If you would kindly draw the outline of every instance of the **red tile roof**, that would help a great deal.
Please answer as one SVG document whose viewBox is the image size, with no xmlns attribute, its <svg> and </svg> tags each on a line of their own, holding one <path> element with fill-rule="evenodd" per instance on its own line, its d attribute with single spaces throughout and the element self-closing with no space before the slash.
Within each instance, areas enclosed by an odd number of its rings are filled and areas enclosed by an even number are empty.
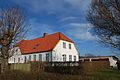
<svg viewBox="0 0 120 80">
<path fill-rule="evenodd" d="M 64 40 L 69 42 L 73 42 L 72 43 L 74 42 L 63 34 L 59 32 L 56 33 L 52 34 L 44 36 L 44 37 L 34 39 L 30 40 L 23 40 L 18 43 L 18 45 L 23 55 L 24 54 L 36 53 L 41 52 L 52 51 L 54 47 L 55 47 L 59 40 Z"/>
</svg>

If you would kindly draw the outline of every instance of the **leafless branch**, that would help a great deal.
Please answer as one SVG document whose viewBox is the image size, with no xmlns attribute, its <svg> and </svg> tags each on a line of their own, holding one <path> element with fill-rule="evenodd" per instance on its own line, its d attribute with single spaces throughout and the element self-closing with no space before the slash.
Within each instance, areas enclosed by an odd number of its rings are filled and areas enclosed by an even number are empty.
<svg viewBox="0 0 120 80">
<path fill-rule="evenodd" d="M 99 0 L 96 2 L 91 4 L 91 8 L 89 10 L 87 18 L 89 22 L 93 24 L 94 25 L 93 29 L 95 34 L 100 38 L 101 42 L 103 42 L 105 44 L 118 49 L 120 50 L 120 0 Z"/>
</svg>

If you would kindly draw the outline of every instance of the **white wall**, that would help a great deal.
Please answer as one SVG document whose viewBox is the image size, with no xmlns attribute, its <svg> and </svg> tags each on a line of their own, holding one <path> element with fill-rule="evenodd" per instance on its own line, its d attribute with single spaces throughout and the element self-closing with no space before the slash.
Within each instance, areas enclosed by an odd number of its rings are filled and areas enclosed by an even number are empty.
<svg viewBox="0 0 120 80">
<path fill-rule="evenodd" d="M 10 56 L 11 56 L 8 61 L 8 63 L 14 63 L 15 62 L 16 63 L 17 62 L 19 57 L 22 57 L 21 52 L 19 48 L 20 47 L 16 47 L 10 50 Z M 16 59 L 17 59 L 17 60 L 16 61 Z"/>
<path fill-rule="evenodd" d="M 50 56 L 49 55 L 49 60 L 47 61 L 51 61 L 51 56 L 51 52 L 47 52 L 39 53 L 35 53 L 23 55 L 22 56 L 20 50 L 17 46 L 16 48 L 13 49 L 18 49 L 17 52 L 15 52 L 13 56 L 11 58 L 10 57 L 8 62 L 11 63 L 23 63 L 31 61 L 35 61 L 34 59 L 34 55 L 36 55 L 36 61 L 42 61 L 46 61 L 46 54 L 49 54 Z M 43 55 L 42 56 L 42 58 L 43 59 L 39 60 L 39 54 Z M 31 56 L 31 60 L 29 60 L 29 56 Z M 25 59 L 26 56 L 26 61 Z M 19 59 L 19 60 L 18 61 L 18 59 Z"/>
<path fill-rule="evenodd" d="M 105 56 L 107 57 L 103 56 L 105 57 L 101 56 L 103 57 L 99 57 L 87 58 L 80 58 L 80 60 L 84 61 L 86 59 L 105 59 L 105 58 L 109 59 L 110 67 L 117 67 L 117 63 L 116 65 L 117 60 L 115 60 L 114 61 L 113 56 Z"/>
<path fill-rule="evenodd" d="M 69 55 L 72 55 L 72 61 L 74 61 L 74 56 L 76 56 L 76 61 L 79 61 L 79 54 L 74 44 L 75 43 L 67 42 L 69 41 L 60 40 L 54 49 L 53 48 L 52 55 L 53 61 L 59 61 L 63 62 L 63 56 L 61 56 L 65 54 L 66 56 L 66 61 L 69 61 Z M 63 42 L 67 43 L 66 44 L 66 48 L 63 48 Z M 69 49 L 69 44 L 71 44 L 71 49 Z"/>
<path fill-rule="evenodd" d="M 116 65 L 117 60 L 114 60 L 112 56 L 110 58 L 109 56 L 110 66 L 113 67 L 117 67 L 117 63 Z"/>
</svg>

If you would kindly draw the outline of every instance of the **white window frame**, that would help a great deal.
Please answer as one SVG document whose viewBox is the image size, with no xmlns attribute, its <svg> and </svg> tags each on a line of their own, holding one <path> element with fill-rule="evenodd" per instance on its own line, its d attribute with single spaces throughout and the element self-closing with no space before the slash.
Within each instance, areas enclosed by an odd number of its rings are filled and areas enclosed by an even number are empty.
<svg viewBox="0 0 120 80">
<path fill-rule="evenodd" d="M 63 58 L 63 62 L 66 62 L 66 54 L 63 54 L 62 56 Z"/>
<path fill-rule="evenodd" d="M 29 55 L 29 61 L 31 61 L 31 55 Z"/>
<path fill-rule="evenodd" d="M 37 55 L 33 55 L 33 60 L 36 61 L 37 61 L 36 56 Z"/>
<path fill-rule="evenodd" d="M 63 42 L 63 48 L 67 49 L 66 48 L 66 42 Z"/>
<path fill-rule="evenodd" d="M 72 55 L 69 55 L 69 61 L 72 61 Z"/>
<path fill-rule="evenodd" d="M 76 61 L 76 56 L 74 56 L 74 61 Z"/>
<path fill-rule="evenodd" d="M 46 61 L 49 61 L 49 53 L 47 53 L 46 56 Z"/>
<path fill-rule="evenodd" d="M 72 45 L 70 43 L 69 45 L 69 49 L 72 49 Z"/>
<path fill-rule="evenodd" d="M 39 54 L 39 61 L 42 61 L 42 54 Z"/>
</svg>

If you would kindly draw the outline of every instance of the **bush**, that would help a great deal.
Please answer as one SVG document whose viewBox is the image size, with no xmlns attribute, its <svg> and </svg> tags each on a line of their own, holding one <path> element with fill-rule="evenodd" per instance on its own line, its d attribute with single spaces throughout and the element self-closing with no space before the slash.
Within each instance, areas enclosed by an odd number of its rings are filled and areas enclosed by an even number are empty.
<svg viewBox="0 0 120 80">
<path fill-rule="evenodd" d="M 45 72 L 59 73 L 62 74 L 70 74 L 74 75 L 83 74 L 83 69 L 81 67 L 77 66 L 46 66 L 45 68 Z"/>
</svg>

